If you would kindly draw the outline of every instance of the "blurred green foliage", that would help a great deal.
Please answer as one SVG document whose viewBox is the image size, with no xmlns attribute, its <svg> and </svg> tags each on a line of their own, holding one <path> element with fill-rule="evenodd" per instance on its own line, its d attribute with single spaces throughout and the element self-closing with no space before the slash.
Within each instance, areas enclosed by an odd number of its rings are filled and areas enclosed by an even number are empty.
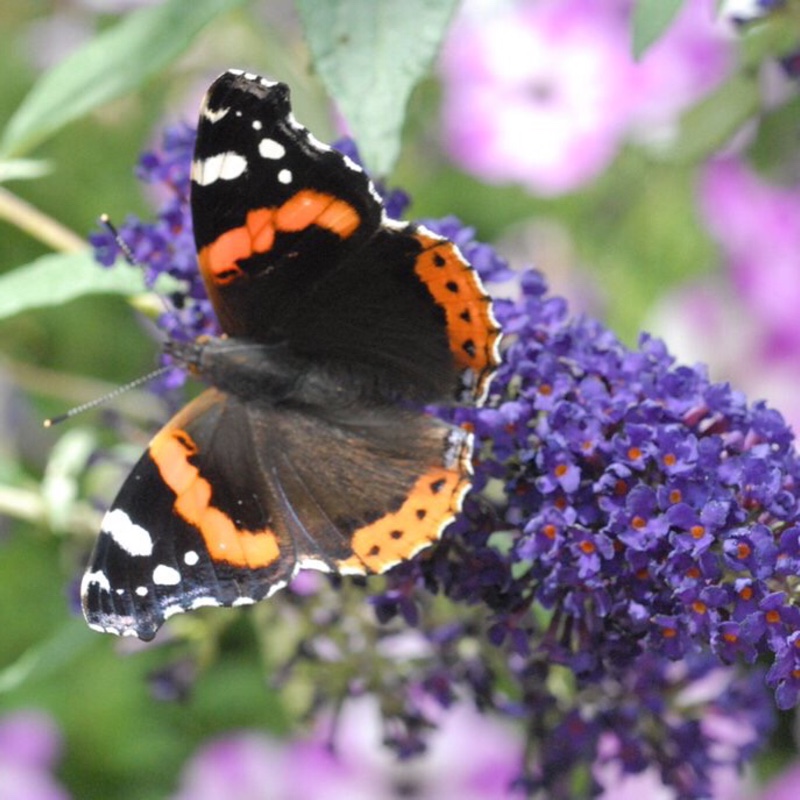
<svg viewBox="0 0 800 800">
<path fill-rule="evenodd" d="M 197 651 L 219 647 L 222 658 L 209 655 L 187 701 L 170 704 L 153 699 L 146 677 L 182 655 L 172 644 L 140 649 L 88 631 L 74 609 L 77 581 L 92 545 L 99 512 L 87 499 L 107 502 L 123 467 L 116 465 L 78 485 L 83 521 L 72 530 L 50 530 L 38 488 L 52 448 L 64 430 L 39 431 L 37 421 L 93 394 L 76 376 L 92 376 L 114 385 L 136 377 L 155 365 L 156 343 L 127 300 L 128 288 L 123 293 L 86 296 L 59 307 L 39 308 L 1 320 L 0 477 L 10 493 L 0 492 L 0 714 L 16 707 L 40 707 L 52 713 L 64 729 L 67 747 L 60 775 L 73 794 L 83 800 L 159 798 L 174 789 L 181 764 L 198 743 L 213 733 L 249 725 L 280 732 L 289 727 L 282 696 L 269 687 L 263 659 L 249 626 L 234 612 L 214 611 L 225 623 L 221 638 L 203 642 L 204 627 L 198 627 Z M 630 341 L 652 301 L 668 287 L 715 267 L 715 250 L 695 219 L 693 163 L 661 160 L 632 148 L 622 153 L 611 171 L 583 192 L 554 199 L 536 198 L 516 187 L 488 187 L 448 166 L 432 145 L 439 101 L 435 82 L 427 78 L 412 94 L 401 157 L 391 180 L 414 197 L 413 216 L 458 215 L 491 241 L 514 224 L 533 219 L 556 219 L 571 233 L 579 260 L 594 272 L 605 295 L 610 325 Z M 8 183 L 9 191 L 83 238 L 103 212 L 120 221 L 129 213 L 149 216 L 149 204 L 132 172 L 140 151 L 153 141 L 165 119 L 190 118 L 206 82 L 223 67 L 242 66 L 281 77 L 292 84 L 297 115 L 323 139 L 330 135 L 320 82 L 312 75 L 311 58 L 299 35 L 285 36 L 286 19 L 268 3 L 230 10 L 237 2 L 204 3 L 225 12 L 195 38 L 186 32 L 182 59 L 168 36 L 160 38 L 161 62 L 151 48 L 143 53 L 156 62 L 132 64 L 116 96 L 61 128 L 27 140 L 38 145 L 23 155 L 46 162 L 51 170 L 39 179 Z M 54 17 L 61 4 L 12 0 L 0 5 L 0 120 L 8 121 L 37 80 L 36 58 L 27 39 L 33 23 Z M 0 275 L 52 252 L 47 246 L 0 217 Z M 794 145 L 800 106 L 795 101 L 764 121 L 755 151 L 767 166 L 777 149 Z M 105 31 L 119 23 L 112 15 L 83 15 Z M 101 417 L 92 415 L 74 426 L 102 426 Z M 156 418 L 131 437 L 140 445 Z"/>
</svg>

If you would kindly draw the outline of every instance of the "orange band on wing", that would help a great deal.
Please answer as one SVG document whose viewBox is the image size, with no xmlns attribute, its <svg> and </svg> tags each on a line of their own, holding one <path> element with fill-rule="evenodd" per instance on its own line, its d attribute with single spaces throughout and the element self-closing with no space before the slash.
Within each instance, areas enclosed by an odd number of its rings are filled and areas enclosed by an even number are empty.
<svg viewBox="0 0 800 800">
<path fill-rule="evenodd" d="M 312 225 L 329 231 L 344 240 L 352 235 L 361 223 L 361 219 L 355 208 L 345 201 L 328 194 L 311 190 L 300 190 L 280 206 L 260 208 L 248 212 L 244 225 L 221 234 L 215 241 L 202 248 L 199 253 L 199 261 L 202 273 L 207 280 L 217 284 L 227 284 L 245 276 L 238 262 L 257 254 L 267 253 L 273 246 L 276 234 L 301 232 Z"/>
<path fill-rule="evenodd" d="M 460 509 L 463 497 L 470 485 L 470 479 L 457 471 L 438 467 L 432 469 L 417 481 L 402 506 L 395 512 L 387 514 L 373 523 L 354 531 L 352 542 L 353 556 L 338 563 L 337 568 L 345 573 L 383 572 L 400 562 L 411 557 L 437 540 L 448 523 L 453 519 Z"/>
<path fill-rule="evenodd" d="M 491 300 L 484 290 L 479 277 L 473 268 L 462 257 L 453 243 L 429 234 L 418 232 L 416 236 L 424 250 L 418 255 L 415 270 L 417 275 L 426 285 L 437 304 L 444 309 L 451 350 L 458 366 L 473 370 L 479 377 L 479 381 L 490 375 L 499 362 L 498 348 L 500 336 L 500 328 L 492 313 Z"/>
<path fill-rule="evenodd" d="M 360 223 L 360 218 L 356 210 L 345 201 L 331 195 L 307 189 L 300 191 L 275 210 L 275 226 L 277 230 L 285 232 L 299 232 L 312 225 L 326 229 L 343 239 L 348 238 L 357 228 Z"/>
<path fill-rule="evenodd" d="M 199 470 L 188 461 L 198 451 L 195 443 L 185 431 L 175 428 L 160 431 L 150 444 L 149 453 L 164 481 L 176 495 L 175 510 L 180 517 L 199 531 L 213 560 L 226 562 L 235 566 L 245 568 L 260 568 L 270 566 L 280 555 L 276 537 L 273 531 L 266 529 L 258 531 L 243 531 L 238 529 L 231 518 L 219 509 L 211 505 L 212 490 L 209 482 L 202 477 Z"/>
</svg>

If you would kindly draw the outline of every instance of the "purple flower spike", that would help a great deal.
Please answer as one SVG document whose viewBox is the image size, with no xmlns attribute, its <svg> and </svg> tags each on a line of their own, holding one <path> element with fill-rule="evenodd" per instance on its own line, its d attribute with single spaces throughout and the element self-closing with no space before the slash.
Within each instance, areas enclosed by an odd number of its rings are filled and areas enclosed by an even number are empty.
<svg viewBox="0 0 800 800">
<path fill-rule="evenodd" d="M 179 282 L 182 290 L 168 298 L 172 303 L 172 309 L 160 316 L 159 326 L 169 338 L 190 339 L 217 331 L 217 324 L 198 269 L 189 205 L 190 169 L 196 130 L 184 124 L 165 129 L 159 148 L 142 154 L 136 172 L 140 180 L 152 186 L 161 204 L 157 219 L 147 223 L 130 216 L 119 228 L 119 236 L 132 253 L 136 262 L 144 268 L 143 283 L 151 288 L 160 275 L 168 275 Z M 102 230 L 89 236 L 97 259 L 103 266 L 111 266 L 123 255 L 109 231 Z"/>
</svg>

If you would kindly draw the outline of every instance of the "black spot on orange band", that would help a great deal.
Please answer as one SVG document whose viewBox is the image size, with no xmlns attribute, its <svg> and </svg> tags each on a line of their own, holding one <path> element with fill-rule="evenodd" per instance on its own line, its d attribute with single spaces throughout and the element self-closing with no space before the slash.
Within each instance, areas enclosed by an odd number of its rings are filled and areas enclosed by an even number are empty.
<svg viewBox="0 0 800 800">
<path fill-rule="evenodd" d="M 338 563 L 337 567 L 344 572 L 351 573 L 382 572 L 407 559 L 437 540 L 446 524 L 453 519 L 460 509 L 463 496 L 470 484 L 469 478 L 461 472 L 443 467 L 435 467 L 419 478 L 401 507 L 396 511 L 385 515 L 376 521 L 354 531 L 352 541 L 353 556 Z"/>
<path fill-rule="evenodd" d="M 473 370 L 478 375 L 478 395 L 482 385 L 497 365 L 499 359 L 497 349 L 500 336 L 500 329 L 491 313 L 491 300 L 483 289 L 479 278 L 472 268 L 462 257 L 453 243 L 428 233 L 419 232 L 415 235 L 424 249 L 417 258 L 416 273 L 425 284 L 436 302 L 444 309 L 451 351 L 456 362 L 461 367 Z"/>
</svg>

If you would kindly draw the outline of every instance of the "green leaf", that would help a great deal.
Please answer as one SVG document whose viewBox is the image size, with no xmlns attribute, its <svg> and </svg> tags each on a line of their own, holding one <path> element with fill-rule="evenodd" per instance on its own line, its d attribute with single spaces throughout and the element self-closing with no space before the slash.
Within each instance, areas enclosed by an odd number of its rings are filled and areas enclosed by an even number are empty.
<svg viewBox="0 0 800 800">
<path fill-rule="evenodd" d="M 123 266 L 111 269 L 104 269 L 97 263 L 88 249 L 84 252 L 48 255 L 0 276 L 0 320 L 31 309 L 59 305 L 86 294 L 103 293 L 134 295 L 145 291 L 142 274 L 133 269 L 127 269 Z"/>
<path fill-rule="evenodd" d="M 49 162 L 44 160 L 24 159 L 12 159 L 8 160 L 0 160 L 0 184 L 12 180 L 16 180 L 37 178 L 49 173 L 52 168 Z"/>
<path fill-rule="evenodd" d="M 640 59 L 647 49 L 664 34 L 680 10 L 683 4 L 683 0 L 637 0 L 633 15 L 633 52 L 636 59 Z"/>
<path fill-rule="evenodd" d="M 41 484 L 41 493 L 44 504 L 48 526 L 54 530 L 67 531 L 74 516 L 73 511 L 79 496 L 81 479 L 85 476 L 89 461 L 98 448 L 96 433 L 92 428 L 74 427 L 65 432 L 52 448 Z"/>
<path fill-rule="evenodd" d="M 685 163 L 695 163 L 706 158 L 723 147 L 745 122 L 753 117 L 760 110 L 762 99 L 757 76 L 750 74 L 740 74 L 732 77 L 699 104 L 691 108 L 681 119 L 679 139 L 668 153 L 672 159 Z"/>
<path fill-rule="evenodd" d="M 0 671 L 0 695 L 14 691 L 30 680 L 40 680 L 57 674 L 63 667 L 74 660 L 92 644 L 92 638 L 85 625 L 77 620 L 67 620 L 50 638 L 28 649 L 14 662 Z"/>
<path fill-rule="evenodd" d="M 198 33 L 216 16 L 240 4 L 243 0 L 168 0 L 126 15 L 114 26 L 103 32 L 43 76 L 29 93 L 6 126 L 0 145 L 0 156 L 19 155 L 28 151 L 67 124 L 103 104 L 137 87 L 184 52 Z"/>
<path fill-rule="evenodd" d="M 326 0 L 296 0 L 316 68 L 326 87 L 349 124 L 365 163 L 375 175 L 387 175 L 399 154 L 401 131 L 406 107 L 412 88 L 430 68 L 458 0 Z"/>
</svg>

